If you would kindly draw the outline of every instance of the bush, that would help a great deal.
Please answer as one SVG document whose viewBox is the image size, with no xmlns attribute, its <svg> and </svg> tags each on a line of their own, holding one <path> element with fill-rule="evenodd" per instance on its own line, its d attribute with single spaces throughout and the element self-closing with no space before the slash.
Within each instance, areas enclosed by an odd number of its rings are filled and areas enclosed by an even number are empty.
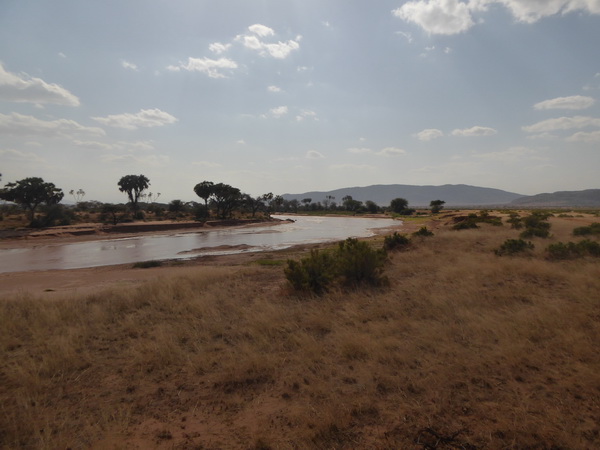
<svg viewBox="0 0 600 450">
<path fill-rule="evenodd" d="M 509 220 L 508 218 L 506 222 L 511 224 L 511 228 L 515 229 L 519 229 L 523 228 L 523 224 L 522 219 L 518 213 L 509 213 Z"/>
<path fill-rule="evenodd" d="M 344 241 L 340 242 L 336 254 L 338 274 L 343 277 L 347 284 L 355 285 L 365 283 L 373 285 L 381 285 L 385 280 L 383 273 L 384 266 L 387 260 L 387 254 L 385 249 L 374 250 L 366 241 L 359 241 L 354 238 L 349 238 Z"/>
<path fill-rule="evenodd" d="M 530 215 L 522 219 L 523 224 L 525 227 L 525 229 L 520 235 L 521 238 L 540 237 L 545 238 L 550 235 L 549 231 L 552 225 L 546 220 L 552 215 L 548 213 L 539 212 L 535 212 Z"/>
<path fill-rule="evenodd" d="M 600 257 L 600 245 L 598 242 L 592 241 L 586 239 L 577 243 L 571 242 L 566 243 L 560 242 L 551 245 L 546 249 L 551 259 L 570 259 L 587 256 Z"/>
<path fill-rule="evenodd" d="M 64 207 L 63 205 L 57 204 L 53 205 L 47 206 L 43 209 L 45 215 L 36 217 L 31 223 L 29 227 L 36 228 L 40 228 L 70 225 L 75 218 L 75 214 L 73 210 Z"/>
<path fill-rule="evenodd" d="M 388 281 L 383 275 L 384 266 L 387 261 L 387 252 L 383 249 L 375 250 L 366 242 L 351 238 L 340 242 L 335 252 L 311 250 L 310 256 L 303 258 L 299 261 L 288 260 L 284 273 L 289 283 L 295 290 L 320 294 L 327 291 L 331 284 L 338 278 L 342 278 L 346 284 L 355 286 L 360 284 L 381 285 Z"/>
<path fill-rule="evenodd" d="M 383 247 L 386 251 L 396 250 L 401 249 L 406 247 L 410 244 L 410 240 L 404 235 L 394 232 L 392 235 L 386 236 L 385 235 Z"/>
<path fill-rule="evenodd" d="M 576 236 L 596 235 L 600 235 L 600 223 L 595 222 L 590 225 L 591 226 L 578 227 L 573 230 L 573 235 Z"/>
<path fill-rule="evenodd" d="M 435 234 L 429 230 L 428 230 L 426 226 L 423 226 L 417 231 L 413 233 L 413 236 L 420 236 L 427 237 L 432 236 Z"/>
<path fill-rule="evenodd" d="M 495 216 L 490 216 L 487 211 L 481 211 L 479 215 L 475 213 L 471 213 L 467 216 L 457 217 L 453 219 L 457 222 L 453 227 L 454 230 L 470 229 L 479 228 L 477 224 L 480 223 L 486 223 L 490 224 L 494 226 L 501 226 L 502 222 L 500 218 Z"/>
<path fill-rule="evenodd" d="M 334 259 L 330 253 L 312 249 L 309 257 L 303 258 L 299 261 L 291 260 L 287 260 L 287 266 L 284 270 L 285 276 L 294 289 L 298 291 L 312 292 L 316 294 L 320 294 L 326 291 L 333 280 L 335 276 Z"/>
<path fill-rule="evenodd" d="M 521 239 L 507 239 L 500 247 L 500 248 L 495 250 L 495 254 L 499 256 L 506 255 L 513 255 L 519 253 L 527 252 L 534 249 L 534 245 L 530 242 L 527 242 Z"/>
</svg>

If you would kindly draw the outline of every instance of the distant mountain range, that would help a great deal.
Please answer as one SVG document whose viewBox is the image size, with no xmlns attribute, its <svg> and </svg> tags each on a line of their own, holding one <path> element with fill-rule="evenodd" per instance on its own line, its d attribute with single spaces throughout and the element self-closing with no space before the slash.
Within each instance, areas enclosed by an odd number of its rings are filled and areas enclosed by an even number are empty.
<svg viewBox="0 0 600 450">
<path fill-rule="evenodd" d="M 600 189 L 590 189 L 579 191 L 560 191 L 552 193 L 545 193 L 523 197 L 513 200 L 510 204 L 517 206 L 542 207 L 600 207 Z"/>
<path fill-rule="evenodd" d="M 309 198 L 314 202 L 323 202 L 327 196 L 332 196 L 338 204 L 342 202 L 342 198 L 349 195 L 354 199 L 364 202 L 370 200 L 381 206 L 387 206 L 395 198 L 405 198 L 411 207 L 426 207 L 433 200 L 444 200 L 446 207 L 512 206 L 527 207 L 573 206 L 590 207 L 600 207 L 600 189 L 595 189 L 580 191 L 567 191 L 529 196 L 497 189 L 465 185 L 419 186 L 395 184 L 393 185 L 375 185 L 363 187 L 354 187 L 338 189 L 330 191 L 315 191 L 298 194 L 284 194 L 283 198 L 287 200 L 296 199 L 300 201 Z"/>
</svg>

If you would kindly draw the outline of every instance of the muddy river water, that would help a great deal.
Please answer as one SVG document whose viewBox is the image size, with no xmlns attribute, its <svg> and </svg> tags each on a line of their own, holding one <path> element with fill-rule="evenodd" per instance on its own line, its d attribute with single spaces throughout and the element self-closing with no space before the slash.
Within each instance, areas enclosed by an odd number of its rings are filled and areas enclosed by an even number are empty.
<svg viewBox="0 0 600 450">
<path fill-rule="evenodd" d="M 0 273 L 42 270 L 84 268 L 152 260 L 186 259 L 207 255 L 218 255 L 248 252 L 255 252 L 284 249 L 295 245 L 343 240 L 349 237 L 366 237 L 374 234 L 374 230 L 384 228 L 399 227 L 402 223 L 397 220 L 378 218 L 290 216 L 276 215 L 277 219 L 290 219 L 295 221 L 274 225 L 229 228 L 217 230 L 208 230 L 139 236 L 116 239 L 105 239 L 73 243 L 48 244 L 24 248 L 0 249 Z"/>
</svg>

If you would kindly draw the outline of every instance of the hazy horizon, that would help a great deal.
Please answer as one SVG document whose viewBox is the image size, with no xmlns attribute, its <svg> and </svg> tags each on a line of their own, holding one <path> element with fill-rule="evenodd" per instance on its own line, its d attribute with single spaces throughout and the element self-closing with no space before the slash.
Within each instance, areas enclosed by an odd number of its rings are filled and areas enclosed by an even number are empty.
<svg viewBox="0 0 600 450">
<path fill-rule="evenodd" d="M 203 180 L 228 183 L 252 195 L 296 193 L 381 184 L 433 185 L 462 184 L 499 189 L 524 195 L 598 188 L 600 128 L 600 61 L 597 46 L 600 36 L 600 2 L 592 0 L 554 0 L 546 2 L 519 0 L 431 0 L 363 2 L 300 0 L 230 0 L 219 2 L 192 0 L 77 1 L 4 0 L 0 8 L 0 185 L 36 175 L 67 192 L 83 188 L 87 200 L 126 202 L 116 183 L 125 174 L 143 174 L 151 180 L 150 192 L 161 193 L 160 201 L 197 200 L 192 187 Z"/>
</svg>

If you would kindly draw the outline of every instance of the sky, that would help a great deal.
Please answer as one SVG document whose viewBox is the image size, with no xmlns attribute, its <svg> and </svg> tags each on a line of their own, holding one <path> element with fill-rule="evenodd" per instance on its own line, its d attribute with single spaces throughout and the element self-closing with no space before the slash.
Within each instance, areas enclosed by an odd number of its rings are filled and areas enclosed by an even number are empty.
<svg viewBox="0 0 600 450">
<path fill-rule="evenodd" d="M 150 191 L 162 202 L 199 200 L 192 187 L 205 180 L 230 184 L 251 195 L 295 193 L 377 184 L 443 185 L 462 184 L 496 188 L 523 194 L 600 188 L 600 0 L 126 0 L 1 0 L 0 15 L 0 186 L 29 177 L 40 177 L 67 192 L 82 189 L 86 200 L 127 202 L 117 183 L 123 175 L 142 174 L 150 179 Z"/>
</svg>

